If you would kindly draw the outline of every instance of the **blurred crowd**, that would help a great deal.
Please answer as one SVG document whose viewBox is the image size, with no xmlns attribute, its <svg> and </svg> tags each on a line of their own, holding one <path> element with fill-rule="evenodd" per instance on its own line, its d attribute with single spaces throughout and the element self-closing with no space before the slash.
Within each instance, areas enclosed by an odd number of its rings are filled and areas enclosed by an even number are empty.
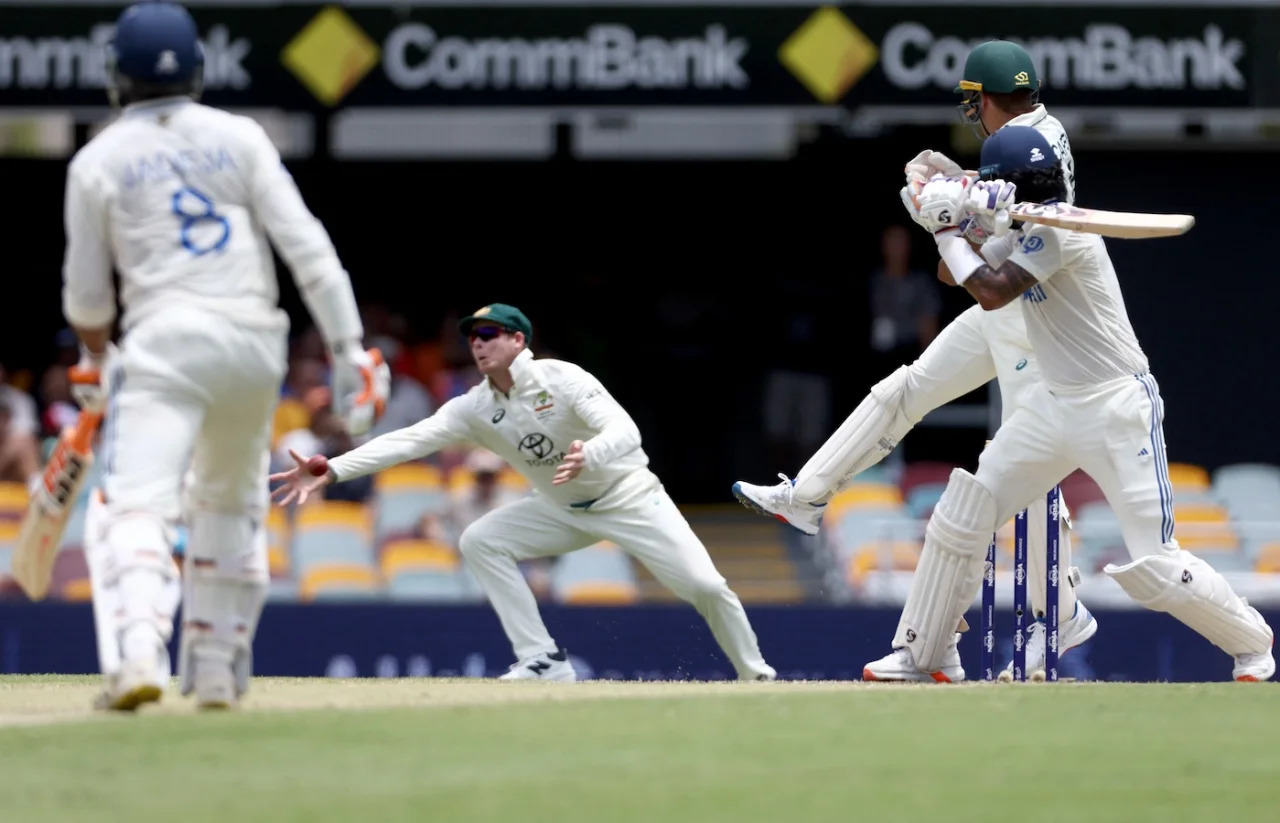
<svg viewBox="0 0 1280 823">
<path fill-rule="evenodd" d="M 271 472 L 294 466 L 289 450 L 308 456 L 319 453 L 332 458 L 380 434 L 419 422 L 449 400 L 463 394 L 480 381 L 466 341 L 457 332 L 458 313 L 446 314 L 432 337 L 418 334 L 403 316 L 381 305 L 364 305 L 361 310 L 366 333 L 365 346 L 380 348 L 393 373 L 393 384 L 385 414 L 370 433 L 356 441 L 348 435 L 331 402 L 329 365 L 324 342 L 314 325 L 296 332 L 291 339 L 288 370 L 272 425 Z M 41 372 L 22 371 L 9 374 L 0 363 L 0 481 L 34 483 L 59 437 L 75 423 L 79 411 L 71 395 L 67 370 L 79 360 L 78 340 L 69 328 L 56 335 L 56 358 Z M 453 481 L 449 507 L 423 516 L 408 536 L 456 547 L 460 533 L 479 517 L 512 497 L 511 469 L 495 453 L 465 445 L 435 454 L 427 460 Z M 323 499 L 372 503 L 375 477 L 369 476 L 327 487 Z M 549 597 L 549 563 L 523 564 L 538 597 Z M 514 491 L 522 495 L 526 490 L 517 483 Z"/>
</svg>

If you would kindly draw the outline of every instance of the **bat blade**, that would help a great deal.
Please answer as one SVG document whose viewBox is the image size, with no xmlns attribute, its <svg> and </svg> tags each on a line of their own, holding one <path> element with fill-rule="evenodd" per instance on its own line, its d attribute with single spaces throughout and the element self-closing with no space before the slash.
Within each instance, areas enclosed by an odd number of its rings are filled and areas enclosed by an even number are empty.
<svg viewBox="0 0 1280 823">
<path fill-rule="evenodd" d="M 31 496 L 15 547 L 12 562 L 12 575 L 31 600 L 42 600 L 50 588 L 54 563 L 68 518 L 93 463 L 92 443 L 102 419 L 101 414 L 82 411 L 74 429 L 60 440 L 44 469 L 39 485 Z"/>
<path fill-rule="evenodd" d="M 1191 215 L 1108 211 L 1061 204 L 1017 203 L 1008 210 L 1013 219 L 1108 237 L 1127 239 L 1141 239 L 1177 236 L 1184 234 L 1194 226 L 1195 218 Z"/>
</svg>

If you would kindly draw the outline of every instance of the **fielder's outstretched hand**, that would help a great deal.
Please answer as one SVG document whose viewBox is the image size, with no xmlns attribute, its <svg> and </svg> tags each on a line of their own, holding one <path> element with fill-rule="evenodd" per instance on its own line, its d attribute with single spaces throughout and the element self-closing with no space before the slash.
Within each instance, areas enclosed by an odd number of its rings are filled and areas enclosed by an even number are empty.
<svg viewBox="0 0 1280 823">
<path fill-rule="evenodd" d="M 310 494 L 319 490 L 330 483 L 332 476 L 328 471 L 326 466 L 324 471 L 317 476 L 309 465 L 311 458 L 303 457 L 290 448 L 289 453 L 298 465 L 286 471 L 269 475 L 270 482 L 281 482 L 280 486 L 271 491 L 271 496 L 281 507 L 295 502 L 300 505 L 304 503 Z"/>
<path fill-rule="evenodd" d="M 552 485 L 559 485 L 568 482 L 577 477 L 585 466 L 584 442 L 580 440 L 575 440 L 571 444 L 561 464 L 557 466 Z"/>
</svg>

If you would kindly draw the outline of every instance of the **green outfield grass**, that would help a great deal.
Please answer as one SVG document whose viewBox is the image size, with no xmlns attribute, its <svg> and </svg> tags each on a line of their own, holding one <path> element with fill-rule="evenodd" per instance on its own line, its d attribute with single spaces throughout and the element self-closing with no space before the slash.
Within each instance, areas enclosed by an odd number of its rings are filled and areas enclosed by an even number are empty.
<svg viewBox="0 0 1280 823">
<path fill-rule="evenodd" d="M 599 683 L 556 685 L 456 680 L 260 680 L 240 711 L 201 715 L 177 697 L 136 716 L 96 716 L 88 710 L 97 679 L 2 677 L 0 686 L 0 821 L 168 821 L 172 823 L 466 821 L 644 822 L 841 821 L 953 823 L 1023 819 L 1077 823 L 1274 820 L 1280 793 L 1280 690 L 1273 684 L 1034 684 L 914 687 L 836 683 L 719 684 Z"/>
</svg>

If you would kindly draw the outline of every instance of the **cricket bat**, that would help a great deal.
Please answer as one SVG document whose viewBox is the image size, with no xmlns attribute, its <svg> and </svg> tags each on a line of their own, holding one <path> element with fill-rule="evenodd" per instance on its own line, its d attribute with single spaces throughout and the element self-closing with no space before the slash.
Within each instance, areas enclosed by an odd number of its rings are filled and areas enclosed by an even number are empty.
<svg viewBox="0 0 1280 823">
<path fill-rule="evenodd" d="M 1155 238 L 1182 235 L 1194 227 L 1195 219 L 1192 215 L 1180 214 L 1121 212 L 1085 208 L 1059 203 L 1044 204 L 1023 202 L 1013 205 L 1008 211 L 1012 219 L 1114 238 L 1131 239 Z"/>
<path fill-rule="evenodd" d="M 68 518 L 93 463 L 92 445 L 103 415 L 82 410 L 74 428 L 60 439 L 46 465 L 39 484 L 31 496 L 14 550 L 11 573 L 30 599 L 36 601 L 44 598 L 51 584 L 54 562 Z"/>
</svg>

